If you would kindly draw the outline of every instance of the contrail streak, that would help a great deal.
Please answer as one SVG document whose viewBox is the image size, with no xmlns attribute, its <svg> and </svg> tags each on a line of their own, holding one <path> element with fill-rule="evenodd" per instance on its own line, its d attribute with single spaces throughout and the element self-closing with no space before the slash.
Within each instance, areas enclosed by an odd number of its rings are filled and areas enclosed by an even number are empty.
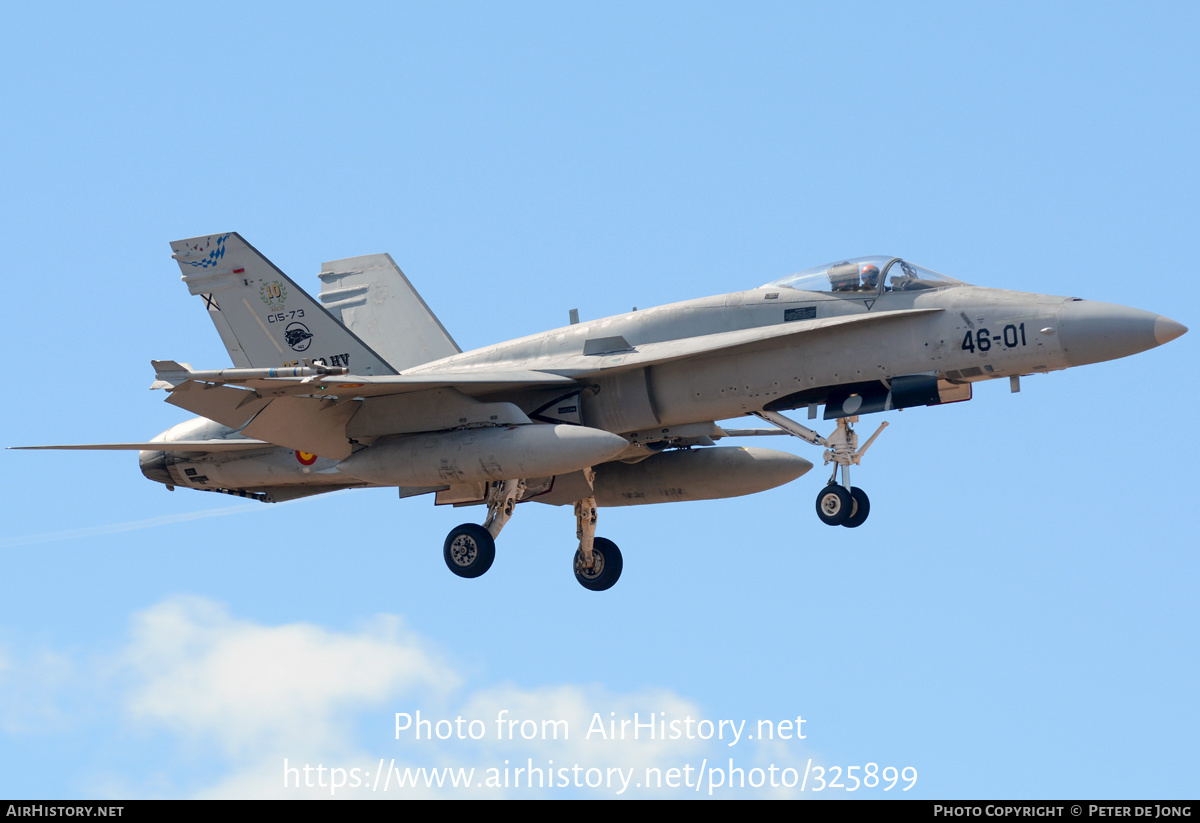
<svg viewBox="0 0 1200 823">
<path fill-rule="evenodd" d="M 0 549 L 5 549 L 28 545 L 62 541 L 145 529 L 212 517 L 243 514 L 259 511 L 265 511 L 297 501 L 293 500 L 265 506 L 260 503 L 252 503 L 163 516 L 142 520 L 16 537 L 0 539 Z"/>
</svg>

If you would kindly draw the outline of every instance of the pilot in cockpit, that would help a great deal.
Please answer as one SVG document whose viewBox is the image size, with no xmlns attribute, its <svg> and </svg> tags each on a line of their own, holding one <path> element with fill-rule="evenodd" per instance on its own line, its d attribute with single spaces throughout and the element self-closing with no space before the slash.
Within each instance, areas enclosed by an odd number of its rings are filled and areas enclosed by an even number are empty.
<svg viewBox="0 0 1200 823">
<path fill-rule="evenodd" d="M 854 262 L 845 261 L 830 267 L 827 272 L 833 292 L 873 292 L 877 290 L 880 276 L 879 268 L 874 263 Z"/>
<path fill-rule="evenodd" d="M 861 291 L 872 292 L 876 291 L 878 286 L 880 273 L 879 268 L 873 264 L 862 264 L 861 271 Z"/>
</svg>

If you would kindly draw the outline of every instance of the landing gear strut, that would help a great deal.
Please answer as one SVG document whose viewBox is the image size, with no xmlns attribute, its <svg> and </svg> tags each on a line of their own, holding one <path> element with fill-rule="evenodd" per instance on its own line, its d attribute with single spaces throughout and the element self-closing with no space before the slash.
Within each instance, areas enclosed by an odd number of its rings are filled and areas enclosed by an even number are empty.
<svg viewBox="0 0 1200 823">
<path fill-rule="evenodd" d="M 864 523 L 870 512 L 869 498 L 864 491 L 850 485 L 850 465 L 859 465 L 862 457 L 888 423 L 884 421 L 862 447 L 858 449 L 858 437 L 852 426 L 859 418 L 855 416 L 838 418 L 836 431 L 827 438 L 775 412 L 763 411 L 752 413 L 788 433 L 814 444 L 826 447 L 824 464 L 834 463 L 834 467 L 828 483 L 816 496 L 816 510 L 819 518 L 828 525 L 840 525 L 854 529 Z M 841 483 L 837 483 L 839 467 L 841 471 Z"/>
<path fill-rule="evenodd" d="M 483 525 L 468 523 L 451 530 L 444 543 L 444 561 L 453 573 L 464 578 L 476 578 L 487 572 L 495 558 L 495 540 L 513 514 L 516 504 L 523 497 L 526 487 L 525 480 L 505 480 L 488 483 L 486 499 L 488 514 Z M 575 502 L 574 507 L 579 543 L 573 562 L 575 577 L 582 586 L 593 591 L 603 591 L 612 587 L 620 577 L 623 563 L 619 548 L 610 540 L 596 536 L 597 506 L 594 491 L 595 472 L 589 467 L 584 473 L 591 495 Z"/>
<path fill-rule="evenodd" d="M 516 503 L 521 497 L 525 488 L 524 480 L 506 480 L 489 482 L 486 501 L 488 508 L 488 516 L 483 525 L 463 524 L 450 531 L 444 543 L 444 559 L 449 569 L 459 577 L 474 578 L 483 575 L 491 566 L 495 558 L 495 539 L 512 515 Z"/>
<path fill-rule="evenodd" d="M 586 588 L 593 591 L 603 591 L 612 587 L 620 577 L 623 563 L 619 548 L 610 540 L 595 537 L 597 518 L 597 507 L 595 497 L 589 496 L 574 503 L 579 543 L 574 560 L 574 570 L 577 581 Z M 583 471 L 590 490 L 594 490 L 595 471 L 589 467 Z"/>
</svg>

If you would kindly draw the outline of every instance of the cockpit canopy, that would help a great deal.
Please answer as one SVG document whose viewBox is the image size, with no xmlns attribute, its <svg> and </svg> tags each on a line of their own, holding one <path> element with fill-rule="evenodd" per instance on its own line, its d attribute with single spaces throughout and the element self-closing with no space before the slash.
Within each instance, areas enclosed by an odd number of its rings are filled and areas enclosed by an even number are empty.
<svg viewBox="0 0 1200 823">
<path fill-rule="evenodd" d="M 963 282 L 897 258 L 882 256 L 870 256 L 851 259 L 805 270 L 766 284 L 763 288 L 783 287 L 807 291 L 851 294 L 880 293 L 887 291 L 909 291 L 967 285 Z"/>
</svg>

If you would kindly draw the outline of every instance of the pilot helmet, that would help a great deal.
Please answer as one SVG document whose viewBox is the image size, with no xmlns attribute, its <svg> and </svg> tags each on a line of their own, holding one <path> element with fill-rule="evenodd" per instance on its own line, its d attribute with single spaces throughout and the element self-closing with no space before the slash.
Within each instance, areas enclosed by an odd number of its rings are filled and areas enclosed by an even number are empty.
<svg viewBox="0 0 1200 823">
<path fill-rule="evenodd" d="M 879 280 L 880 273 L 879 268 L 875 265 L 870 263 L 866 263 L 861 266 L 861 273 L 862 286 L 873 289 L 877 287 Z"/>
</svg>

